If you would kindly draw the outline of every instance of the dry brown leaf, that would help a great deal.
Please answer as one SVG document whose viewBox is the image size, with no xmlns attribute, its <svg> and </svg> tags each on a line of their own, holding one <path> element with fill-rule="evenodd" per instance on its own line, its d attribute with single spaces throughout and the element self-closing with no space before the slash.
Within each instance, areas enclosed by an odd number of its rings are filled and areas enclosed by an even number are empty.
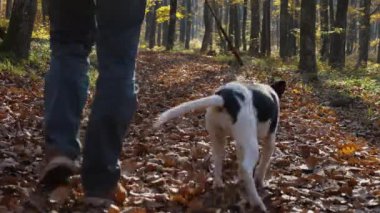
<svg viewBox="0 0 380 213">
<path fill-rule="evenodd" d="M 127 192 L 125 188 L 119 183 L 118 184 L 118 185 L 116 189 L 115 195 L 115 199 L 114 199 L 117 204 L 122 205 L 125 201 L 127 196 Z"/>
<path fill-rule="evenodd" d="M 188 206 L 189 203 L 188 200 L 187 200 L 180 194 L 173 194 L 175 195 L 170 195 L 169 199 L 174 202 L 177 202 L 183 205 Z"/>
<path fill-rule="evenodd" d="M 120 208 L 118 206 L 111 204 L 111 206 L 109 207 L 107 212 L 110 213 L 120 213 Z"/>
<path fill-rule="evenodd" d="M 63 204 L 69 197 L 71 192 L 71 188 L 67 186 L 62 186 L 58 187 L 49 194 L 49 201 L 54 203 Z"/>
</svg>

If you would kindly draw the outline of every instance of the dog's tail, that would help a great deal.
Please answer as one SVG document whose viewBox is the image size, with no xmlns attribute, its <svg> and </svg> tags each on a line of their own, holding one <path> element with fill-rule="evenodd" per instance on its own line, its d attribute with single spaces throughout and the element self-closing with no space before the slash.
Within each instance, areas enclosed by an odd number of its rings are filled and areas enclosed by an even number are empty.
<svg viewBox="0 0 380 213">
<path fill-rule="evenodd" d="M 155 129 L 169 120 L 180 116 L 191 111 L 208 108 L 209 107 L 215 107 L 219 106 L 220 107 L 224 105 L 224 101 L 222 97 L 218 95 L 214 95 L 183 103 L 168 110 L 162 113 L 158 118 L 154 125 Z"/>
</svg>

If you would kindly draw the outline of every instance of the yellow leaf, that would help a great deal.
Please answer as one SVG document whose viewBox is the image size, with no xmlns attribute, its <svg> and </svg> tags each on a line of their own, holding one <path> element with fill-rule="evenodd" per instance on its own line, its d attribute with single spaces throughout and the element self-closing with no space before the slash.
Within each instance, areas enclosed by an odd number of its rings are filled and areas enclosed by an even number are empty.
<svg viewBox="0 0 380 213">
<path fill-rule="evenodd" d="M 338 148 L 338 154 L 347 156 L 351 156 L 355 154 L 355 152 L 357 152 L 359 148 L 358 145 L 351 143 L 347 143 L 339 147 Z"/>
</svg>

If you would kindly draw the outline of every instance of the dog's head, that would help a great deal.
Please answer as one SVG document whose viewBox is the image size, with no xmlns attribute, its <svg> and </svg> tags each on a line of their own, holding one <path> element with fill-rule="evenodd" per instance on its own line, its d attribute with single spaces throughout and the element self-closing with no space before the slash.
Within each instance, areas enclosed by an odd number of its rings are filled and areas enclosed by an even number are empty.
<svg viewBox="0 0 380 213">
<path fill-rule="evenodd" d="M 284 81 L 277 81 L 275 82 L 271 85 L 271 86 L 277 94 L 280 99 L 285 90 L 286 86 L 286 82 Z"/>
</svg>

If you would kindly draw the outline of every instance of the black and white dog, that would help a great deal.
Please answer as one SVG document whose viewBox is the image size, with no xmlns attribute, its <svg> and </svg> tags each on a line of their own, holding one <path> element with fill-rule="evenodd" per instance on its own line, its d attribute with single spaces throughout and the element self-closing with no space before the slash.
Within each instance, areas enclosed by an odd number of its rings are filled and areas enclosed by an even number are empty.
<svg viewBox="0 0 380 213">
<path fill-rule="evenodd" d="M 206 128 L 210 136 L 212 143 L 212 155 L 215 166 L 214 173 L 214 187 L 223 187 L 222 172 L 222 166 L 224 155 L 224 145 L 226 136 L 232 136 L 236 141 L 237 158 L 239 167 L 239 178 L 244 181 L 247 192 L 248 200 L 252 206 L 258 205 L 263 211 L 267 210 L 257 191 L 257 187 L 263 187 L 264 178 L 270 162 L 270 159 L 275 147 L 275 135 L 278 127 L 280 103 L 279 99 L 285 90 L 286 85 L 285 81 L 279 81 L 270 86 L 257 83 L 250 85 L 243 84 L 238 82 L 231 82 L 222 86 L 211 96 L 183 103 L 162 113 L 155 124 L 155 128 L 169 120 L 194 110 L 207 108 L 206 117 Z M 259 161 L 259 139 L 262 145 L 262 155 Z M 255 169 L 254 180 L 252 175 Z M 259 165 L 255 168 L 258 161 Z"/>
</svg>

